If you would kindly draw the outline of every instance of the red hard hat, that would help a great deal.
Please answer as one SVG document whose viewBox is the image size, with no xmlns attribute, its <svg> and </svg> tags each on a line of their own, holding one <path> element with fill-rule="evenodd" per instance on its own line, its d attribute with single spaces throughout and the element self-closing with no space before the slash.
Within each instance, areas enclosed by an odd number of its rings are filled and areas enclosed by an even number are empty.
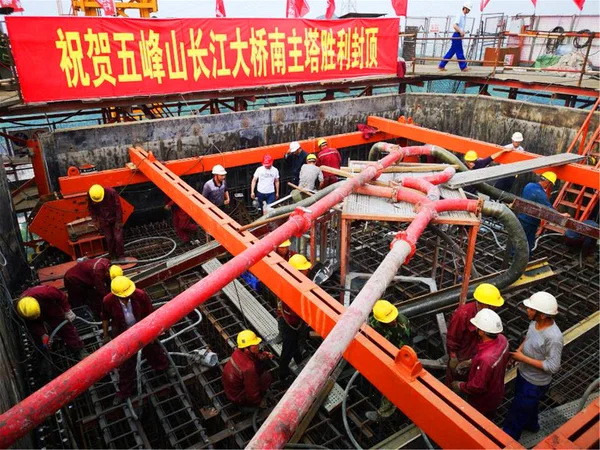
<svg viewBox="0 0 600 450">
<path fill-rule="evenodd" d="M 273 159 L 271 155 L 266 155 L 263 157 L 262 164 L 265 166 L 269 166 L 273 164 Z"/>
</svg>

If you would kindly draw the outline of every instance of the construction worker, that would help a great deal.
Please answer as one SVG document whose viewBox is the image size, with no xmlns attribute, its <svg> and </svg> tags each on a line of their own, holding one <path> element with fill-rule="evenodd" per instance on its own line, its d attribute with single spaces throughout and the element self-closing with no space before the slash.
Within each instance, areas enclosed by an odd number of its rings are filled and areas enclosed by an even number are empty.
<svg viewBox="0 0 600 450">
<path fill-rule="evenodd" d="M 462 13 L 457 15 L 453 25 L 455 31 L 452 36 L 452 40 L 450 48 L 440 63 L 438 67 L 440 71 L 446 71 L 445 67 L 451 58 L 456 55 L 459 63 L 459 67 L 462 72 L 466 72 L 469 71 L 465 58 L 462 40 L 464 36 L 467 23 L 467 16 L 472 8 L 472 3 L 469 1 L 463 4 Z"/>
<path fill-rule="evenodd" d="M 276 249 L 276 253 L 284 259 L 284 260 L 289 261 L 290 257 L 296 254 L 290 250 L 291 245 L 291 241 L 288 239 L 280 244 Z"/>
<path fill-rule="evenodd" d="M 324 178 L 323 173 L 320 168 L 316 164 L 317 160 L 317 156 L 314 154 L 309 154 L 306 158 L 306 162 L 301 168 L 299 178 L 299 182 L 298 186 L 301 188 L 313 191 L 317 190 L 323 186 Z"/>
<path fill-rule="evenodd" d="M 263 209 L 263 202 L 269 205 L 279 198 L 279 191 L 280 187 L 279 172 L 277 168 L 273 167 L 273 158 L 269 155 L 264 155 L 261 166 L 257 168 L 253 176 L 251 184 L 251 198 L 253 199 L 258 198 L 259 208 L 262 215 Z"/>
<path fill-rule="evenodd" d="M 373 313 L 369 320 L 369 325 L 396 347 L 400 348 L 405 345 L 411 345 L 411 338 L 410 325 L 408 319 L 403 315 L 399 313 L 397 308 L 391 303 L 385 300 L 378 300 L 373 307 Z M 378 411 L 369 411 L 365 414 L 366 418 L 373 421 L 377 421 L 388 418 L 393 415 L 396 410 L 396 406 L 383 395 Z"/>
<path fill-rule="evenodd" d="M 172 222 L 177 236 L 185 243 L 190 242 L 193 236 L 198 234 L 199 228 L 193 219 L 178 205 L 173 201 L 169 200 L 165 206 L 165 210 L 171 211 L 172 217 Z"/>
<path fill-rule="evenodd" d="M 94 258 L 79 262 L 65 273 L 64 279 L 64 283 L 70 303 L 74 307 L 82 305 L 88 305 L 96 317 L 100 317 L 103 299 L 110 291 L 110 281 L 116 277 L 123 275 L 123 271 L 119 265 L 111 265 L 107 258 Z"/>
<path fill-rule="evenodd" d="M 591 237 L 580 234 L 574 231 L 575 230 L 567 229 L 564 238 L 565 243 L 568 247 L 581 252 L 584 257 L 590 256 L 594 250 L 596 246 L 597 240 Z M 598 223 L 592 220 L 588 219 L 583 221 L 584 224 L 597 228 L 599 227 Z"/>
<path fill-rule="evenodd" d="M 36 346 L 40 349 L 50 349 L 53 343 L 50 337 L 53 333 L 61 337 L 67 347 L 79 361 L 88 355 L 75 327 L 72 323 L 76 316 L 72 311 L 66 295 L 53 286 L 40 285 L 25 290 L 14 304 L 18 315 L 23 318 Z M 62 324 L 63 320 L 67 322 Z"/>
<path fill-rule="evenodd" d="M 222 165 L 215 165 L 212 170 L 212 179 L 206 182 L 203 187 L 202 195 L 215 205 L 222 209 L 230 204 L 230 198 L 225 179 L 227 173 Z"/>
<path fill-rule="evenodd" d="M 319 150 L 317 157 L 317 166 L 326 166 L 337 169 L 340 169 L 342 161 L 341 155 L 337 149 L 332 147 L 329 147 L 326 140 L 321 138 L 317 143 Z M 321 184 L 322 189 L 338 181 L 337 176 L 324 170 L 323 172 L 324 180 Z"/>
<path fill-rule="evenodd" d="M 470 150 L 465 154 L 464 159 L 465 164 L 469 170 L 476 170 L 487 167 L 490 164 L 498 157 L 504 153 L 508 151 L 508 149 L 504 149 L 491 155 L 486 158 L 478 158 L 478 154 L 474 150 Z M 475 194 L 476 190 L 476 186 L 468 186 L 462 189 L 467 192 L 471 192 L 469 193 Z"/>
<path fill-rule="evenodd" d="M 306 325 L 301 318 L 285 303 L 280 300 L 278 302 L 278 311 L 282 318 L 280 331 L 282 338 L 282 351 L 279 366 L 279 378 L 282 382 L 290 375 L 289 366 L 292 359 L 299 365 L 302 360 L 302 346 L 305 339 L 307 330 Z M 295 254 L 289 260 L 289 264 L 305 276 L 308 276 L 308 272 L 313 267 L 303 254 Z"/>
<path fill-rule="evenodd" d="M 103 298 L 102 313 L 103 339 L 105 344 L 110 341 L 109 332 L 109 325 L 112 331 L 112 338 L 115 338 L 154 312 L 151 300 L 147 293 L 141 289 L 137 289 L 133 281 L 124 276 L 116 276 L 111 283 L 111 292 Z M 132 395 L 136 380 L 136 369 L 137 357 L 133 356 L 119 367 L 119 391 L 114 400 L 115 406 Z M 175 370 L 170 366 L 163 347 L 156 341 L 145 346 L 142 351 L 143 355 L 154 370 L 161 372 L 167 371 L 167 377 L 175 377 Z"/>
<path fill-rule="evenodd" d="M 97 227 L 100 228 L 105 238 L 110 259 L 115 260 L 122 258 L 124 254 L 124 244 L 123 229 L 122 208 L 119 195 L 114 189 L 96 184 L 88 190 L 88 210 Z"/>
<path fill-rule="evenodd" d="M 237 335 L 237 346 L 228 362 L 224 365 L 222 376 L 222 382 L 226 396 L 233 403 L 240 406 L 266 408 L 266 403 L 264 397 L 273 380 L 272 376 L 264 363 L 273 358 L 273 354 L 259 350 L 259 345 L 263 340 L 250 330 L 244 330 Z"/>
<path fill-rule="evenodd" d="M 538 407 L 539 403 L 549 389 L 552 377 L 560 369 L 563 344 L 563 336 L 554 319 L 558 312 L 558 306 L 556 298 L 552 294 L 545 292 L 537 292 L 524 302 L 528 318 L 531 321 L 525 339 L 516 351 L 511 353 L 512 360 L 519 362 L 516 380 L 514 398 L 505 420 L 503 430 L 513 438 L 518 441 L 524 429 L 533 432 L 539 431 L 538 414 Z"/>
<path fill-rule="evenodd" d="M 512 136 L 511 143 L 504 146 L 504 148 L 510 151 L 515 151 L 522 152 L 525 150 L 521 145 L 524 139 L 522 133 L 516 131 Z M 495 187 L 504 191 L 508 192 L 511 190 L 515 180 L 516 180 L 517 176 L 511 176 L 500 179 L 495 182 Z"/>
<path fill-rule="evenodd" d="M 284 157 L 287 164 L 293 176 L 292 183 L 297 186 L 299 185 L 300 172 L 302 167 L 306 162 L 306 158 L 308 154 L 303 150 L 298 142 L 295 141 L 290 143 L 289 148 Z"/>
<path fill-rule="evenodd" d="M 526 200 L 534 202 L 552 208 L 554 207 L 549 200 L 546 190 L 555 185 L 558 176 L 553 171 L 548 171 L 543 173 L 539 182 L 532 182 L 527 184 L 523 190 L 521 197 Z M 520 213 L 518 218 L 525 232 L 528 242 L 530 255 L 535 245 L 537 231 L 540 224 L 540 219 L 535 217 L 530 216 L 524 213 Z M 564 213 L 565 217 L 570 215 L 568 213 Z"/>
<path fill-rule="evenodd" d="M 489 309 L 482 309 L 469 321 L 476 329 L 479 341 L 476 354 L 473 358 L 467 382 L 454 381 L 451 388 L 458 393 L 463 393 L 467 395 L 467 401 L 476 409 L 492 421 L 498 408 L 504 398 L 505 388 L 504 379 L 506 368 L 510 359 L 509 345 L 507 339 L 502 334 L 503 328 L 501 319 L 497 313 Z"/>
<path fill-rule="evenodd" d="M 465 381 L 471 364 L 471 360 L 477 352 L 478 338 L 475 326 L 470 322 L 476 315 L 480 311 L 485 308 L 491 309 L 495 309 L 503 305 L 504 301 L 499 290 L 491 284 L 487 283 L 481 283 L 475 290 L 473 296 L 475 301 L 459 306 L 453 315 L 448 326 L 447 339 L 447 352 L 449 356 L 448 368 L 446 375 L 446 383 L 449 387 L 455 379 Z"/>
</svg>

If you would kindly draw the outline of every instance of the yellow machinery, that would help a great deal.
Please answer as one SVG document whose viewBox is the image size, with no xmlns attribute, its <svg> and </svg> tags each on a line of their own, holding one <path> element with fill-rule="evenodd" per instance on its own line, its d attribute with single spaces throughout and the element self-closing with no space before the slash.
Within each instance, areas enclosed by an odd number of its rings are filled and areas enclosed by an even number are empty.
<svg viewBox="0 0 600 450">
<path fill-rule="evenodd" d="M 140 18 L 149 18 L 151 13 L 154 13 L 158 11 L 158 0 L 139 0 L 117 1 L 115 0 L 115 5 L 118 16 L 125 17 L 130 17 L 125 11 L 128 10 L 138 10 Z M 73 14 L 76 15 L 80 12 L 84 12 L 85 16 L 100 16 L 102 9 L 96 0 L 71 0 Z"/>
</svg>

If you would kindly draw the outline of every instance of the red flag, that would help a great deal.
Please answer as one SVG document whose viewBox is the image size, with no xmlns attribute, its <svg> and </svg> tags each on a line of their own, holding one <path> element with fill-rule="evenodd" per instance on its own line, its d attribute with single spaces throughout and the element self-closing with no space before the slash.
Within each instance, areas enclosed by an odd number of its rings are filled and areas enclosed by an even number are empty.
<svg viewBox="0 0 600 450">
<path fill-rule="evenodd" d="M 574 0 L 575 3 L 580 10 L 582 10 L 584 6 L 585 0 Z"/>
<path fill-rule="evenodd" d="M 531 0 L 534 6 L 535 9 L 536 7 L 537 0 Z"/>
<path fill-rule="evenodd" d="M 394 9 L 397 16 L 402 16 L 406 17 L 407 13 L 408 0 L 392 0 L 392 5 Z"/>
<path fill-rule="evenodd" d="M 97 0 L 97 1 L 102 9 L 103 9 L 105 16 L 115 16 L 116 12 L 114 0 Z"/>
<path fill-rule="evenodd" d="M 483 12 L 483 11 L 490 1 L 491 0 L 481 0 L 480 7 L 480 11 Z"/>
<path fill-rule="evenodd" d="M 332 18 L 335 12 L 335 0 L 327 0 L 327 4 L 326 17 L 328 20 Z"/>
<path fill-rule="evenodd" d="M 310 10 L 310 9 L 306 0 L 287 0 L 287 4 L 286 15 L 287 18 L 300 18 L 306 15 Z"/>
<path fill-rule="evenodd" d="M 20 0 L 0 0 L 0 7 L 3 8 L 12 8 L 14 13 L 15 12 L 20 12 L 24 11 Z"/>
<path fill-rule="evenodd" d="M 224 4 L 224 0 L 216 0 L 215 13 L 215 14 L 217 18 L 221 18 L 226 17 L 226 13 Z"/>
</svg>

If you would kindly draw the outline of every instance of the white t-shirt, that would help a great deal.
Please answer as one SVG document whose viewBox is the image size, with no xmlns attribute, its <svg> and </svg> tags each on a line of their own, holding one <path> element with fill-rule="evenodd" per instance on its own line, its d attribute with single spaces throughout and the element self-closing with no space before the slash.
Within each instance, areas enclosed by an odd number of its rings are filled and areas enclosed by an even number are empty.
<svg viewBox="0 0 600 450">
<path fill-rule="evenodd" d="M 458 26 L 463 32 L 465 31 L 467 16 L 463 13 L 461 13 L 457 15 L 455 19 L 454 24 L 458 25 Z"/>
<path fill-rule="evenodd" d="M 514 151 L 524 151 L 524 149 L 520 144 L 518 148 L 514 148 L 513 144 L 511 143 L 506 145 L 503 147 L 507 149 L 512 149 Z"/>
<path fill-rule="evenodd" d="M 257 191 L 263 194 L 267 194 L 275 192 L 275 180 L 279 179 L 279 174 L 278 169 L 273 166 L 267 169 L 263 166 L 259 166 L 256 170 L 253 177 L 258 179 L 257 186 Z"/>
</svg>

